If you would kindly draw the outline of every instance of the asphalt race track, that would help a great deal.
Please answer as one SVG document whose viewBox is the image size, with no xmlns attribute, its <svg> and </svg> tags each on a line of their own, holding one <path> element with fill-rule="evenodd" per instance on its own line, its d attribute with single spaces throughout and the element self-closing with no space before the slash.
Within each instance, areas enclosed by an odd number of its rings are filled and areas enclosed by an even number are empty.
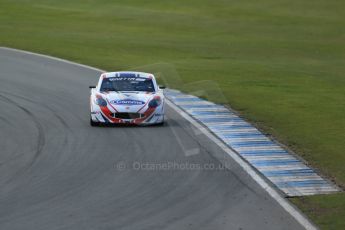
<svg viewBox="0 0 345 230">
<path fill-rule="evenodd" d="M 192 129 L 190 124 L 171 108 L 167 107 L 167 123 L 162 127 L 89 127 L 89 90 L 87 86 L 96 84 L 99 73 L 94 70 L 50 59 L 8 50 L 0 49 L 0 130 L 0 230 L 19 229 L 32 230 L 79 229 L 83 230 L 148 229 L 273 229 L 304 229 L 301 225 L 274 200 L 235 163 L 231 159 L 221 160 L 227 154 L 205 136 Z M 169 168 L 158 168 L 164 164 L 174 164 Z M 221 163 L 227 164 L 228 170 L 221 167 Z M 190 168 L 198 164 L 201 168 Z M 213 166 L 221 169 L 209 169 Z"/>
</svg>

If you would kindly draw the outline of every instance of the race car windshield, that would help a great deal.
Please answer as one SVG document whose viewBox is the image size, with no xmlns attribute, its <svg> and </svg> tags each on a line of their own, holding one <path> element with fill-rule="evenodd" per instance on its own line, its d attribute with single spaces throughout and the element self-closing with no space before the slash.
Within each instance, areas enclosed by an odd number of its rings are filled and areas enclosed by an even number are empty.
<svg viewBox="0 0 345 230">
<path fill-rule="evenodd" d="M 152 79 L 145 78 L 139 77 L 113 77 L 111 78 L 104 78 L 101 85 L 100 91 L 136 91 L 153 92 L 155 91 L 154 86 Z"/>
</svg>

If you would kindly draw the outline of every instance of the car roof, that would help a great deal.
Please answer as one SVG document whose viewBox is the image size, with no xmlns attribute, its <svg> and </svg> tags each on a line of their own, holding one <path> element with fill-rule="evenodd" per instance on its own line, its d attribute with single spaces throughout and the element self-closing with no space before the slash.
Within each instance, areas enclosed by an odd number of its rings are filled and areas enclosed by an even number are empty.
<svg viewBox="0 0 345 230">
<path fill-rule="evenodd" d="M 150 78 L 154 78 L 154 75 L 150 73 L 141 72 L 131 71 L 119 71 L 117 72 L 108 72 L 104 73 L 101 75 L 103 78 L 120 77 L 135 77 Z"/>
</svg>

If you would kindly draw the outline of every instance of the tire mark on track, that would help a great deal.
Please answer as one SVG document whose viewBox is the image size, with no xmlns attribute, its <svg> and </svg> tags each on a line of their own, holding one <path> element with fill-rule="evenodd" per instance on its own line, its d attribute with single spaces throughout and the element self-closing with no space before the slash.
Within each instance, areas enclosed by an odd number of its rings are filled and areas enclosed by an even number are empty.
<svg viewBox="0 0 345 230">
<path fill-rule="evenodd" d="M 17 153 L 16 151 L 14 152 L 18 154 L 14 154 L 14 156 L 8 157 L 4 161 L 0 161 L 0 166 L 1 166 L 19 158 L 20 157 L 24 155 L 24 153 L 23 152 L 19 153 Z M 4 122 L 6 124 L 11 124 L 11 119 L 10 121 L 7 117 L 1 116 L 0 117 L 0 121 Z M 4 101 L 3 99 L 2 101 Z"/>
<path fill-rule="evenodd" d="M 71 130 L 67 123 L 65 121 L 55 110 L 50 107 L 46 105 L 41 104 L 39 105 L 43 107 L 50 111 L 53 115 L 55 117 L 56 117 L 63 126 L 65 128 L 69 130 Z M 36 101 L 29 99 L 26 97 L 7 92 L 2 92 L 6 94 L 6 95 L 10 95 L 32 103 L 37 105 L 38 104 L 37 101 Z"/>
<path fill-rule="evenodd" d="M 45 136 L 43 127 L 33 113 L 26 108 L 21 105 L 10 98 L 0 94 L 0 97 L 12 104 L 21 110 L 29 116 L 33 121 L 37 129 L 38 133 L 38 137 L 36 151 L 34 155 L 33 159 L 29 165 L 29 167 L 33 165 L 42 152 L 43 148 L 45 144 Z"/>
</svg>

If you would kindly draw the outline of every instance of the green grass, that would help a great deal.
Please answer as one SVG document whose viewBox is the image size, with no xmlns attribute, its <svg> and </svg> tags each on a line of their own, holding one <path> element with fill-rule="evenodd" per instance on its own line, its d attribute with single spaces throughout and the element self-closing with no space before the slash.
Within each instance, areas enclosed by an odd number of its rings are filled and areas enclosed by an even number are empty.
<svg viewBox="0 0 345 230">
<path fill-rule="evenodd" d="M 335 0 L 301 0 L 297 1 L 285 0 L 244 0 L 240 1 L 210 0 L 173 0 L 169 1 L 155 0 L 144 1 L 140 0 L 62 0 L 58 1 L 48 0 L 0 0 L 0 45 L 18 48 L 53 55 L 109 70 L 146 69 L 159 73 L 169 85 L 202 95 L 209 94 L 211 100 L 229 104 L 246 118 L 254 122 L 262 129 L 293 149 L 313 166 L 342 186 L 345 186 L 345 131 L 345 1 Z M 319 196 L 293 200 L 323 228 L 345 229 L 345 194 L 339 194 L 334 196 Z M 223 93 L 209 93 L 208 88 L 216 89 L 218 83 Z M 212 80 L 207 82 L 190 83 L 202 80 Z M 330 209 L 338 211 L 329 214 Z"/>
<path fill-rule="evenodd" d="M 331 195 L 327 195 L 327 197 L 319 195 L 315 196 L 300 198 L 296 199 L 296 198 L 292 199 L 292 202 L 296 204 L 299 208 L 310 216 L 318 224 L 325 229 L 344 229 L 345 205 L 345 200 L 343 194 L 333 194 Z"/>
</svg>

